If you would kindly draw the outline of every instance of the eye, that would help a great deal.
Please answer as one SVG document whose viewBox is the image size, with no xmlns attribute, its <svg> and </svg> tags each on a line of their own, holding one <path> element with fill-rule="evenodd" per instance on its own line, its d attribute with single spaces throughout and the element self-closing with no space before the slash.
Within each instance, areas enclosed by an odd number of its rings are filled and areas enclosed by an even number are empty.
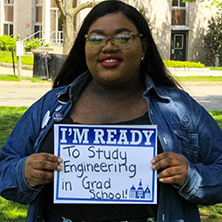
<svg viewBox="0 0 222 222">
<path fill-rule="evenodd" d="M 120 44 L 124 44 L 128 43 L 131 38 L 132 37 L 128 34 L 119 34 L 117 35 L 113 38 L 115 42 L 122 43 Z"/>
<path fill-rule="evenodd" d="M 88 37 L 88 41 L 89 41 L 95 44 L 99 44 L 103 42 L 105 38 L 105 37 L 98 35 L 93 35 Z"/>
</svg>

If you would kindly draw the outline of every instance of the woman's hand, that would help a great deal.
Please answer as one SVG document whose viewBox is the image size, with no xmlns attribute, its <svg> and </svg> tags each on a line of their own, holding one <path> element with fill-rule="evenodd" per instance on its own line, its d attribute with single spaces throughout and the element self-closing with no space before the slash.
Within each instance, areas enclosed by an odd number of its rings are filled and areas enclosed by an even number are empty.
<svg viewBox="0 0 222 222">
<path fill-rule="evenodd" d="M 62 159 L 52 154 L 46 153 L 40 153 L 36 154 L 33 154 L 28 157 L 25 164 L 25 177 L 30 186 L 34 186 L 41 185 L 49 183 L 53 181 L 54 174 L 54 170 L 58 171 L 62 171 L 62 166 L 58 163 L 62 163 Z"/>
<path fill-rule="evenodd" d="M 158 174 L 158 178 L 160 182 L 164 183 L 175 184 L 181 186 L 183 186 L 187 178 L 188 172 L 188 167 L 187 162 L 184 156 L 181 154 L 176 153 L 172 152 L 163 152 L 152 159 L 151 164 L 152 162 L 152 169 L 155 170 L 163 170 Z"/>
</svg>

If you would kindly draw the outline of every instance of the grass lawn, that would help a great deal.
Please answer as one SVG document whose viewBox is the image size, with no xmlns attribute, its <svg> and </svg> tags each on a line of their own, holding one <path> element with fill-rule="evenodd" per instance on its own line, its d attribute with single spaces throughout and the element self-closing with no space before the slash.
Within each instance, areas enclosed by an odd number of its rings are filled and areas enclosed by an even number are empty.
<svg viewBox="0 0 222 222">
<path fill-rule="evenodd" d="M 1 131 L 0 138 L 0 146 L 1 148 L 4 142 L 9 136 L 12 130 L 18 121 L 21 116 L 27 109 L 27 107 L 0 107 L 0 133 Z M 27 211 L 27 206 L 25 206 L 15 203 L 11 201 L 8 201 L 0 197 L 0 221 L 3 222 L 24 222 L 26 217 Z"/>
<path fill-rule="evenodd" d="M 6 107 L 0 106 L 0 146 L 1 148 L 5 141 L 9 136 L 14 127 L 21 116 L 27 109 L 29 107 Z M 10 201 L 8 201 L 0 197 L 0 221 L 3 222 L 25 222 L 26 215 L 27 211 L 27 206 L 20 205 Z M 199 209 L 201 214 L 202 222 L 222 222 L 222 204 L 217 204 L 217 205 L 206 207 L 202 207 L 202 205 Z M 222 111 L 211 111 L 210 113 L 215 119 L 221 128 L 222 128 Z"/>
<path fill-rule="evenodd" d="M 13 75 L 0 75 L 0 81 L 13 81 L 20 82 L 20 81 L 17 76 Z M 52 82 L 52 80 L 45 80 L 38 78 L 32 77 L 34 78 L 22 78 L 22 80 L 31 81 L 29 82 L 36 83 L 43 83 Z"/>
<path fill-rule="evenodd" d="M 222 76 L 174 76 L 175 79 L 179 82 L 222 82 Z"/>
<path fill-rule="evenodd" d="M 207 67 L 205 68 L 210 68 L 210 70 L 221 71 L 222 71 L 222 66 L 218 67 Z"/>
<path fill-rule="evenodd" d="M 5 51 L 0 51 L 0 62 L 3 63 L 13 63 L 12 54 L 11 52 Z M 22 56 L 21 59 L 22 65 L 26 65 L 33 66 L 34 60 L 34 56 Z M 14 53 L 14 61 L 16 65 L 17 63 L 17 59 L 15 51 Z"/>
<path fill-rule="evenodd" d="M 175 76 L 174 78 L 179 82 L 222 82 L 222 76 Z M 17 76 L 13 75 L 0 75 L 0 81 L 15 81 L 19 82 L 20 81 Z M 24 80 L 36 83 L 39 82 L 37 83 L 51 82 L 51 80 L 45 80 L 38 78 L 22 78 L 22 80 Z"/>
</svg>

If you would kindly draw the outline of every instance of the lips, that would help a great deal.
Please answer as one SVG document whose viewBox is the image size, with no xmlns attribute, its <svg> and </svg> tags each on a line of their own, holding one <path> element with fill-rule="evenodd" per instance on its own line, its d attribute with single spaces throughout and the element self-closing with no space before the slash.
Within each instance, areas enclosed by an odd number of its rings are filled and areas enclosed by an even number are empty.
<svg viewBox="0 0 222 222">
<path fill-rule="evenodd" d="M 105 56 L 104 56 L 99 59 L 99 63 L 105 68 L 114 68 L 120 65 L 122 61 L 122 58 L 118 56 L 111 55 L 107 55 Z"/>
</svg>

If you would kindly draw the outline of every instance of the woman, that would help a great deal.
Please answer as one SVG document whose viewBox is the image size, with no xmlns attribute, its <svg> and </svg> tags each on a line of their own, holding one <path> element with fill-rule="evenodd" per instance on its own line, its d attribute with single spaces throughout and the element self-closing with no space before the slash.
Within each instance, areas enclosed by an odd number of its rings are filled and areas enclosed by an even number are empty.
<svg viewBox="0 0 222 222">
<path fill-rule="evenodd" d="M 136 9 L 119 1 L 103 1 L 92 9 L 84 21 L 74 45 L 62 69 L 54 81 L 53 90 L 49 92 L 38 101 L 25 113 L 4 145 L 1 151 L 0 192 L 3 197 L 25 204 L 30 204 L 27 221 L 144 221 L 148 221 L 152 218 L 157 221 L 184 221 L 195 222 L 200 221 L 197 204 L 214 204 L 222 201 L 222 133 L 219 127 L 209 114 L 187 94 L 183 91 L 177 88 L 177 84 L 168 74 L 158 52 L 146 22 Z M 52 192 L 53 170 L 60 171 L 62 159 L 53 154 L 53 127 L 55 123 L 76 124 L 122 124 L 127 125 L 153 124 L 158 126 L 158 154 L 152 161 L 152 169 L 159 171 L 158 201 L 158 205 L 76 205 L 52 204 Z"/>
</svg>

